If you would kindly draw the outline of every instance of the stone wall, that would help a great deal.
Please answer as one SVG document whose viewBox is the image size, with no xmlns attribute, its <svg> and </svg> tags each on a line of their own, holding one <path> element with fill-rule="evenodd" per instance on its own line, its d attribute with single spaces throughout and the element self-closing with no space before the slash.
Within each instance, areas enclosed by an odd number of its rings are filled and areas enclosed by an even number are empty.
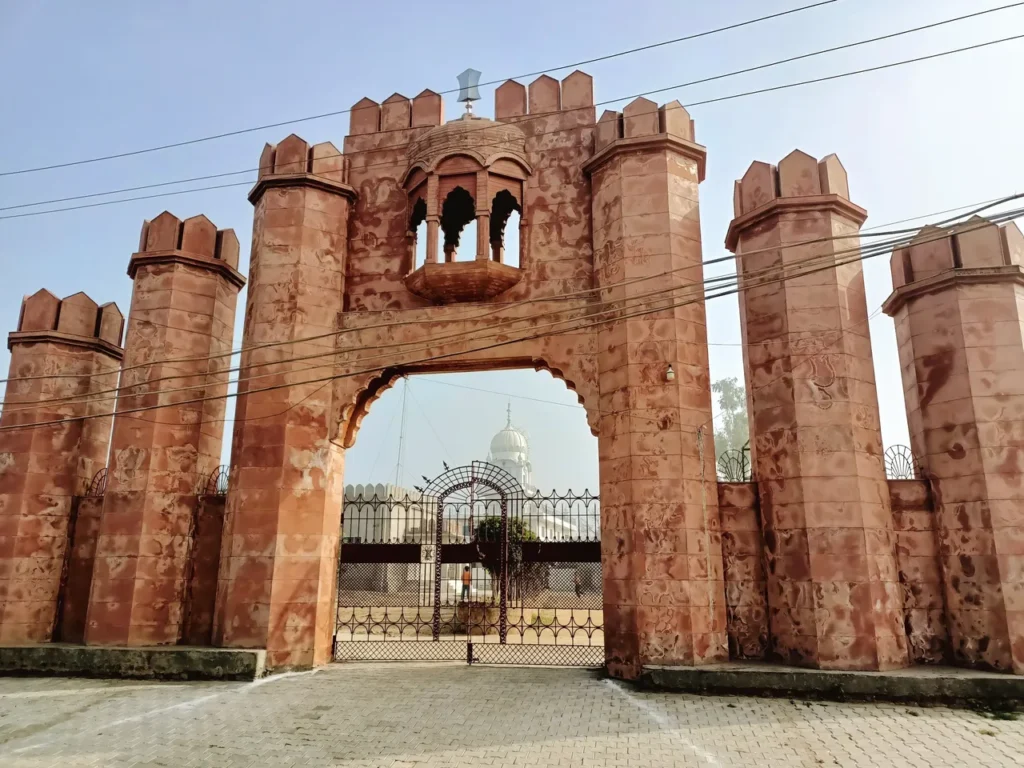
<svg viewBox="0 0 1024 768">
<path fill-rule="evenodd" d="M 904 620 L 911 659 L 916 663 L 940 663 L 948 660 L 948 633 L 946 627 L 945 602 L 939 552 L 939 541 L 934 508 L 927 482 L 922 480 L 889 480 L 900 584 L 904 594 Z"/>
<path fill-rule="evenodd" d="M 730 658 L 736 660 L 752 659 L 761 660 L 766 658 L 768 647 L 768 611 L 763 560 L 764 555 L 756 483 L 718 483 L 718 491 L 727 611 L 727 624 Z"/>
<path fill-rule="evenodd" d="M 205 646 L 211 645 L 214 620 L 215 602 L 221 551 L 226 497 L 205 495 L 198 498 L 194 519 L 181 643 L 186 645 Z"/>
<path fill-rule="evenodd" d="M 61 608 L 55 640 L 66 643 L 80 643 L 84 641 L 88 603 L 95 561 L 96 545 L 99 532 L 103 500 L 102 496 L 75 497 L 73 504 L 74 529 L 60 604 Z"/>
</svg>

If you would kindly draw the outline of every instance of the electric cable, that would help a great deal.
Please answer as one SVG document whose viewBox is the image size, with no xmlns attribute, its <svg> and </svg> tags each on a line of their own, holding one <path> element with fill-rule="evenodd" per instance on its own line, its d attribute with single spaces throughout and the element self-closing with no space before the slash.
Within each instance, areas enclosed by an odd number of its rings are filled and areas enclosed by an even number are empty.
<svg viewBox="0 0 1024 768">
<path fill-rule="evenodd" d="M 26 174 L 61 168 L 90 164 L 202 143 L 229 137 L 351 113 L 352 107 L 299 118 L 271 123 L 140 149 L 47 165 L 8 171 L 0 171 L 0 177 Z M 479 84 L 485 86 L 511 79 L 531 77 L 549 72 L 564 70 L 660 47 L 711 35 L 832 4 L 838 0 L 824 0 L 811 4 L 706 31 L 601 56 L 545 70 Z M 442 95 L 458 92 L 459 88 L 436 92 Z"/>
<path fill-rule="evenodd" d="M 189 400 L 171 404 L 160 404 L 127 409 L 121 412 L 133 413 L 214 400 L 225 399 L 243 394 L 250 394 L 321 383 L 399 368 L 409 368 L 428 364 L 453 357 L 457 357 L 546 337 L 583 330 L 588 328 L 665 311 L 698 302 L 735 294 L 740 291 L 774 282 L 780 282 L 865 260 L 876 254 L 862 255 L 840 262 L 831 259 L 823 266 L 745 285 L 711 295 L 641 310 L 604 320 L 600 320 L 565 330 L 541 332 L 529 336 L 506 339 L 469 350 L 460 350 L 432 355 L 421 359 L 394 363 L 305 381 L 280 384 L 233 393 Z M 21 429 L 55 425 L 95 418 L 104 418 L 116 415 L 118 412 L 70 417 L 48 421 L 11 425 L 0 427 L 0 432 Z"/>
<path fill-rule="evenodd" d="M 1022 6 L 1024 2 L 1018 2 L 912 28 L 757 65 L 688 82 L 598 102 L 592 105 L 563 109 L 560 113 L 588 109 L 657 94 L 740 75 L 926 30 L 995 12 Z M 1021 39 L 1024 35 L 1017 35 L 974 45 L 863 69 L 697 101 L 680 107 L 668 105 L 664 109 L 693 107 L 858 75 L 963 52 L 1000 43 Z M 266 170 L 263 166 L 255 168 L 220 173 L 67 197 L 0 207 L 0 212 L 76 200 L 238 175 Z M 89 204 L 0 216 L 0 220 L 64 212 L 190 193 L 251 185 L 255 180 L 236 182 L 119 199 Z M 350 157 L 368 152 L 378 152 L 408 147 L 409 141 L 331 155 L 325 155 L 322 159 L 334 157 Z M 534 133 L 530 137 L 580 130 L 582 125 Z M 554 113 L 544 113 L 510 123 L 518 126 L 530 121 L 548 117 Z M 361 164 L 360 171 L 375 166 L 394 166 L 395 161 Z M 465 133 L 485 130 L 490 126 L 468 129 Z"/>
</svg>

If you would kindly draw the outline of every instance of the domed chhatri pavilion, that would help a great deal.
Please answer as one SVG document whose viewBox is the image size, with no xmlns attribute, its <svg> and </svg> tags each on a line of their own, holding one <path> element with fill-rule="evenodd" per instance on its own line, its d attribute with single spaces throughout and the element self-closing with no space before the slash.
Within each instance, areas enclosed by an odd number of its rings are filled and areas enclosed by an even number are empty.
<svg viewBox="0 0 1024 768">
<path fill-rule="evenodd" d="M 445 119 L 441 94 L 356 102 L 342 148 L 292 135 L 264 148 L 249 199 L 255 208 L 238 391 L 228 391 L 239 270 L 239 237 L 198 214 L 181 220 L 167 211 L 144 223 L 137 251 L 126 259 L 134 290 L 126 330 L 119 309 L 79 293 L 62 299 L 42 289 L 26 298 L 9 341 L 11 364 L 0 429 L 0 644 L 21 646 L 59 641 L 98 648 L 197 645 L 263 650 L 269 670 L 309 668 L 331 660 L 337 626 L 345 456 L 375 400 L 404 375 L 525 368 L 548 370 L 577 394 L 599 447 L 600 535 L 591 544 L 602 565 L 603 658 L 611 675 L 634 679 L 656 665 L 705 666 L 733 659 L 758 659 L 823 669 L 884 670 L 935 662 L 1024 674 L 1024 387 L 1024 238 L 1016 227 L 975 218 L 950 228 L 928 227 L 891 254 L 893 292 L 883 308 L 895 321 L 915 472 L 907 479 L 886 478 L 859 239 L 867 212 L 854 202 L 846 170 L 834 154 L 820 160 L 796 150 L 776 164 L 755 161 L 734 187 L 734 219 L 722 237 L 737 259 L 752 474 L 749 483 L 717 483 L 706 326 L 700 196 L 707 154 L 684 107 L 641 99 L 597 117 L 591 76 L 579 72 L 497 87 L 492 118 Z M 526 437 L 508 421 L 491 445 L 491 460 L 531 489 L 533 476 Z M 226 501 L 219 495 L 225 397 L 237 396 Z M 506 228 L 519 215 L 518 259 L 507 257 Z M 459 243 L 468 223 L 475 222 L 476 243 Z M 419 564 L 424 550 L 410 544 L 405 561 Z"/>
</svg>

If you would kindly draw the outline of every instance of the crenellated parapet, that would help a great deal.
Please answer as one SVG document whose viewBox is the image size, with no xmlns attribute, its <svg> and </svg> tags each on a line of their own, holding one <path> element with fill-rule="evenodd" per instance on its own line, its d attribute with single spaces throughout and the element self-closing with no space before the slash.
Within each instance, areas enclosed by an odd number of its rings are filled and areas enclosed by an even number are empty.
<svg viewBox="0 0 1024 768">
<path fill-rule="evenodd" d="M 232 229 L 219 230 L 205 215 L 199 215 L 183 220 L 165 211 L 154 219 L 145 221 L 142 227 L 138 252 L 131 257 L 128 268 L 128 276 L 134 279 L 141 267 L 161 264 L 180 263 L 193 267 L 218 273 L 230 283 L 240 288 L 245 284 L 245 279 L 238 271 L 240 245 L 237 236 Z"/>
<path fill-rule="evenodd" d="M 819 160 L 799 150 L 794 150 L 776 165 L 760 162 L 753 162 L 743 177 L 734 183 L 734 218 L 727 235 L 726 244 L 731 250 L 736 248 L 741 232 L 779 213 L 831 209 L 855 222 L 858 227 L 866 220 L 866 211 L 851 202 L 846 170 L 836 155 L 831 154 Z"/>
<path fill-rule="evenodd" d="M 975 216 L 957 227 L 943 227 L 931 226 L 923 228 L 906 247 L 895 250 L 890 262 L 894 293 L 886 303 L 885 310 L 890 315 L 895 314 L 902 305 L 915 296 L 940 291 L 956 283 L 997 282 L 1001 281 L 1018 282 L 1024 279 L 1024 236 L 1015 221 L 999 226 L 979 216 Z"/>
<path fill-rule="evenodd" d="M 440 95 L 428 88 L 411 100 L 397 92 L 381 103 L 365 97 L 355 104 L 350 111 L 350 135 L 359 135 L 441 125 L 444 121 L 443 99 Z"/>
<path fill-rule="evenodd" d="M 342 152 L 330 142 L 311 145 L 294 133 L 275 145 L 266 144 L 260 157 L 258 179 L 248 196 L 251 203 L 256 205 L 267 189 L 306 186 L 341 195 L 349 199 L 354 199 L 356 195 L 354 189 L 348 185 L 348 162 Z"/>
<path fill-rule="evenodd" d="M 559 112 L 583 111 L 594 106 L 593 81 L 592 76 L 577 70 L 560 81 L 546 75 L 541 75 L 527 87 L 514 80 L 508 80 L 496 89 L 494 107 L 495 119 L 499 121 L 511 120 L 529 115 L 534 117 Z"/>
<path fill-rule="evenodd" d="M 99 305 L 84 293 L 76 293 L 62 300 L 42 288 L 38 293 L 23 298 L 17 330 L 8 334 L 8 350 L 20 343 L 36 343 L 48 341 L 95 349 L 118 361 L 122 356 L 123 352 L 120 345 L 124 322 L 122 314 L 114 303 Z"/>
<path fill-rule="evenodd" d="M 661 106 L 650 100 L 640 97 L 631 102 L 621 112 L 606 110 L 597 122 L 594 145 L 595 155 L 585 164 L 585 169 L 590 173 L 610 159 L 624 154 L 644 152 L 649 149 L 668 148 L 696 164 L 698 182 L 703 180 L 705 175 L 706 149 L 695 141 L 694 123 L 686 109 L 677 100 Z"/>
</svg>

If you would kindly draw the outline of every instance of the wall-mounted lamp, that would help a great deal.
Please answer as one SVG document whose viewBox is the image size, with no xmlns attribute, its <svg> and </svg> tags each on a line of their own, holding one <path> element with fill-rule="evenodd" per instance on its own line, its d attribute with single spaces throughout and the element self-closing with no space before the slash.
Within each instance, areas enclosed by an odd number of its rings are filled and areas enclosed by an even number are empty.
<svg viewBox="0 0 1024 768">
<path fill-rule="evenodd" d="M 675 380 L 675 373 L 673 368 L 670 363 L 666 368 L 665 375 L 665 382 L 671 382 Z"/>
</svg>

